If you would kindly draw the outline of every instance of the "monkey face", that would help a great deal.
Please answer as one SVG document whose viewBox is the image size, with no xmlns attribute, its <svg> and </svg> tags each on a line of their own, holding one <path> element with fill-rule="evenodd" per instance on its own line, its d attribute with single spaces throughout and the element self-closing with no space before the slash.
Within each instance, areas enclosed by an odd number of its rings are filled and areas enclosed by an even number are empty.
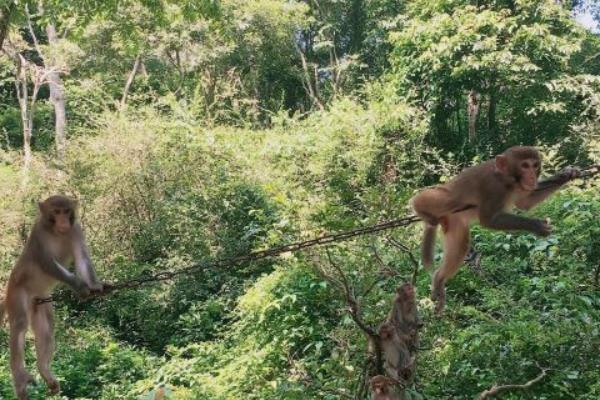
<svg viewBox="0 0 600 400">
<path fill-rule="evenodd" d="M 540 172 L 540 160 L 532 158 L 530 158 L 517 161 L 515 161 L 517 172 L 517 180 L 524 191 L 532 191 L 536 188 L 537 184 L 538 177 Z"/>
<path fill-rule="evenodd" d="M 54 225 L 54 231 L 59 234 L 68 234 L 72 227 L 71 217 L 72 215 L 72 210 L 65 208 L 54 208 L 51 212 L 49 219 Z"/>
<path fill-rule="evenodd" d="M 384 395 L 388 394 L 388 387 L 394 384 L 389 378 L 379 375 L 372 378 L 370 384 L 371 384 L 371 388 L 374 394 L 379 395 Z"/>
<path fill-rule="evenodd" d="M 51 196 L 43 202 L 39 203 L 40 212 L 45 223 L 51 229 L 54 234 L 64 235 L 69 233 L 75 222 L 75 201 L 62 196 Z"/>
<path fill-rule="evenodd" d="M 414 288 L 411 284 L 407 283 L 406 283 L 401 286 L 400 286 L 397 291 L 399 295 L 400 294 L 403 299 L 408 300 L 414 298 L 415 294 L 415 292 Z"/>
<path fill-rule="evenodd" d="M 386 390 L 385 385 L 378 383 L 380 384 L 374 384 L 373 387 L 373 392 L 376 394 L 385 394 Z"/>
<path fill-rule="evenodd" d="M 522 190 L 529 191 L 533 191 L 537 186 L 537 181 L 541 172 L 541 159 L 539 153 L 535 148 L 526 146 L 514 146 L 505 151 L 504 153 L 496 157 L 496 168 L 506 176 L 513 179 L 520 186 Z"/>
<path fill-rule="evenodd" d="M 390 340 L 393 336 L 394 332 L 394 328 L 393 325 L 387 323 L 383 323 L 385 324 L 382 324 L 379 330 L 379 335 L 382 340 Z"/>
</svg>

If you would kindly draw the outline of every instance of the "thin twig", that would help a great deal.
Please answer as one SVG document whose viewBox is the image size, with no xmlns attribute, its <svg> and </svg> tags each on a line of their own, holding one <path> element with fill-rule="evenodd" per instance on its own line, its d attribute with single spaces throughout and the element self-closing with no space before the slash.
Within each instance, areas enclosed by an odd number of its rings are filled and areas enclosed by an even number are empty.
<svg viewBox="0 0 600 400">
<path fill-rule="evenodd" d="M 388 242 L 400 250 L 409 257 L 410 260 L 413 265 L 413 272 L 411 282 L 413 286 L 416 284 L 419 268 L 419 263 L 414 255 L 407 246 L 399 241 L 388 235 L 386 238 Z"/>
</svg>

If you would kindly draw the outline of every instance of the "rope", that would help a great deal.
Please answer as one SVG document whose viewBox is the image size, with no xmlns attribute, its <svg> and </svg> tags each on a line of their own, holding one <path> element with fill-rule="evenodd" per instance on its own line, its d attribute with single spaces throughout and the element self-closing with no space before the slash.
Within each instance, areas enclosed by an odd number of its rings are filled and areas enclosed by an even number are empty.
<svg viewBox="0 0 600 400">
<path fill-rule="evenodd" d="M 174 271 L 161 271 L 153 274 L 142 276 L 114 284 L 108 284 L 104 291 L 97 296 L 103 296 L 112 292 L 127 289 L 136 289 L 149 283 L 171 280 L 180 275 L 190 275 L 198 271 L 210 268 L 217 268 L 227 266 L 236 266 L 244 262 L 254 261 L 274 257 L 284 253 L 300 251 L 312 247 L 327 245 L 348 240 L 355 237 L 373 234 L 400 227 L 408 226 L 420 220 L 416 215 L 410 215 L 401 218 L 387 221 L 369 226 L 332 234 L 328 234 L 312 239 L 291 243 L 230 258 L 220 259 L 212 262 L 200 263 Z M 580 178 L 590 178 L 600 172 L 600 165 L 593 165 L 581 170 Z M 563 184 L 561 179 L 548 179 L 543 182 L 545 187 Z M 35 304 L 41 304 L 56 301 L 60 297 L 53 296 L 45 298 L 37 299 Z M 473 207 L 469 205 L 453 212 L 460 212 Z"/>
</svg>

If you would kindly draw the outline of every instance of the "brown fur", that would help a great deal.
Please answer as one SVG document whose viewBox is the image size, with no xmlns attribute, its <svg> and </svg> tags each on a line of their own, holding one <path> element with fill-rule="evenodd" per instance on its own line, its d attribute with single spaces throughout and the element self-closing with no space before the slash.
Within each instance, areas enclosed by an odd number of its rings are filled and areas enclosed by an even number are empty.
<svg viewBox="0 0 600 400">
<path fill-rule="evenodd" d="M 81 228 L 76 220 L 76 202 L 63 196 L 52 196 L 39 204 L 40 213 L 25 246 L 10 275 L 6 288 L 4 307 L 10 325 L 10 364 L 16 395 L 19 400 L 27 400 L 27 385 L 34 380 L 25 368 L 24 356 L 25 334 L 30 326 L 36 339 L 37 367 L 51 394 L 57 394 L 60 390 L 59 383 L 50 370 L 50 365 L 54 349 L 53 326 L 53 311 L 51 303 L 37 304 L 36 299 L 48 297 L 57 283 L 65 283 L 75 290 L 80 296 L 86 296 L 93 292 L 102 292 L 104 285 L 97 278 L 90 260 Z M 76 275 L 63 266 L 72 261 L 75 263 Z"/>
<path fill-rule="evenodd" d="M 538 152 L 535 148 L 515 145 L 493 159 L 466 169 L 446 184 L 423 190 L 411 199 L 411 204 L 415 212 L 425 223 L 425 230 L 422 245 L 422 263 L 428 269 L 433 263 L 433 255 L 437 225 L 442 225 L 444 233 L 444 253 L 441 267 L 434 273 L 432 285 L 432 299 L 437 300 L 436 313 L 442 313 L 445 302 L 445 283 L 456 274 L 469 248 L 469 223 L 474 220 L 489 228 L 508 231 L 521 230 L 544 236 L 550 234 L 552 228 L 546 221 L 509 214 L 506 210 L 514 205 L 523 209 L 528 209 L 538 204 L 557 190 L 560 185 L 549 185 L 535 190 L 541 170 L 541 160 Z M 551 179 L 565 183 L 570 179 L 579 175 L 579 171 L 575 169 L 566 169 Z"/>
</svg>

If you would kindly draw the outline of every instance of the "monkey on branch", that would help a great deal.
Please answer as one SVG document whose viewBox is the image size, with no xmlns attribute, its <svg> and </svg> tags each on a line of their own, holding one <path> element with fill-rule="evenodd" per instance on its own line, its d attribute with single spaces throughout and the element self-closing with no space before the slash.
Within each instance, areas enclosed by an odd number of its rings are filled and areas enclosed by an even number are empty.
<svg viewBox="0 0 600 400">
<path fill-rule="evenodd" d="M 38 299 L 48 297 L 58 282 L 66 283 L 81 297 L 103 292 L 108 286 L 97 279 L 95 271 L 90 259 L 81 227 L 76 219 L 76 201 L 63 196 L 53 196 L 38 204 L 40 213 L 24 248 L 11 273 L 6 288 L 4 300 L 0 302 L 0 323 L 5 311 L 8 317 L 9 330 L 10 366 L 16 395 L 19 400 L 28 400 L 27 386 L 34 379 L 25 368 L 25 335 L 30 325 L 34 334 L 38 369 L 52 395 L 58 394 L 60 390 L 59 382 L 51 372 L 50 367 L 54 349 L 53 318 L 53 308 L 50 302 L 38 304 Z M 75 273 L 68 270 L 65 265 L 71 262 L 75 263 Z"/>
<path fill-rule="evenodd" d="M 444 236 L 443 244 L 444 252 L 441 266 L 432 277 L 432 299 L 436 301 L 436 314 L 442 314 L 445 304 L 445 283 L 457 273 L 469 248 L 469 223 L 474 220 L 488 228 L 506 231 L 526 231 L 544 237 L 551 233 L 552 228 L 547 221 L 515 215 L 507 211 L 514 206 L 527 211 L 541 202 L 570 180 L 580 176 L 580 170 L 569 166 L 546 181 L 538 182 L 542 165 L 540 154 L 535 148 L 526 146 L 516 146 L 508 149 L 494 159 L 466 169 L 446 184 L 423 190 L 412 198 L 410 202 L 415 212 L 424 222 L 424 236 L 422 244 L 422 262 L 426 269 L 431 268 L 437 227 L 441 225 Z"/>
</svg>

